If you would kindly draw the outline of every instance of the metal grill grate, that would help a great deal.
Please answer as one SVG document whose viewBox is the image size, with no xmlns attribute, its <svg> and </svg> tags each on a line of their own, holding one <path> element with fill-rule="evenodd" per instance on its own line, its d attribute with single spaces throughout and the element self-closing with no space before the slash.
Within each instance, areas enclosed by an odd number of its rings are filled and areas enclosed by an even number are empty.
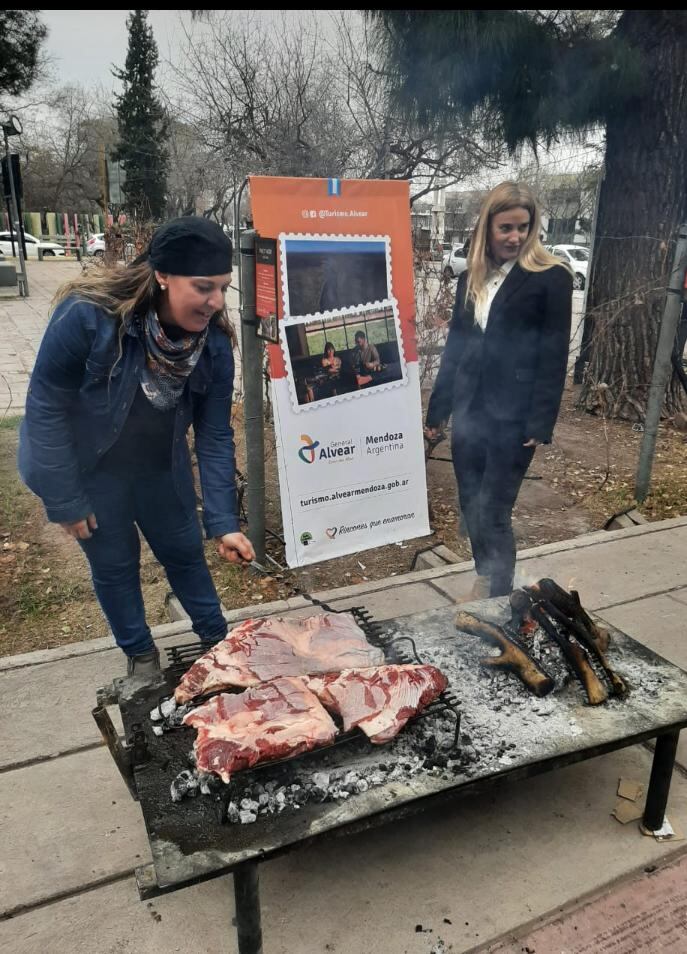
<svg viewBox="0 0 687 954">
<path fill-rule="evenodd" d="M 357 622 L 370 644 L 382 650 L 388 660 L 391 653 L 395 659 L 404 664 L 424 664 L 411 637 L 393 637 L 385 633 L 383 626 L 374 619 L 365 607 L 352 607 L 347 610 L 336 610 L 321 601 L 311 597 L 315 606 L 331 613 L 349 612 Z M 456 720 L 455 732 L 450 751 L 456 750 L 459 746 L 461 717 L 459 701 L 454 692 L 449 688 L 410 721 L 434 716 L 444 712 L 450 712 Z M 193 663 L 207 651 L 197 638 L 194 642 L 172 647 L 166 651 L 169 660 L 168 671 L 178 681 Z M 322 746 L 298 757 L 302 759 L 355 739 L 366 738 L 362 732 L 357 729 L 348 733 L 340 735 L 336 741 L 327 746 Z M 412 653 L 405 648 L 401 648 L 399 644 L 406 641 L 411 644 Z M 277 765 L 279 761 L 265 762 L 265 767 Z M 261 766 L 256 766 L 251 771 L 257 770 Z M 294 761 L 290 759 L 280 761 Z"/>
</svg>

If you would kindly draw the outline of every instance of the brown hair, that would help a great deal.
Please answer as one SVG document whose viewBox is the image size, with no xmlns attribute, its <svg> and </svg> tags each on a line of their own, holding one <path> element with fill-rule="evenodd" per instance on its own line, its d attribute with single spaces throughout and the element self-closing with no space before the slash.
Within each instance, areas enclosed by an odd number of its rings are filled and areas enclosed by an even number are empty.
<svg viewBox="0 0 687 954">
<path fill-rule="evenodd" d="M 118 322 L 120 342 L 128 324 L 136 313 L 144 313 L 158 306 L 160 291 L 152 264 L 148 260 L 128 266 L 119 265 L 94 268 L 60 286 L 52 302 L 52 310 L 69 297 L 96 305 Z M 229 337 L 233 348 L 237 345 L 236 336 L 225 306 L 210 319 Z"/>
<path fill-rule="evenodd" d="M 556 265 L 567 268 L 567 265 L 546 251 L 540 240 L 541 218 L 538 204 L 530 188 L 526 184 L 509 181 L 505 181 L 494 187 L 484 200 L 472 238 L 468 255 L 468 276 L 466 299 L 475 303 L 486 294 L 486 281 L 489 270 L 495 267 L 489 248 L 489 231 L 493 215 L 516 208 L 522 208 L 528 211 L 530 216 L 529 233 L 517 260 L 520 267 L 527 271 L 534 272 L 544 271 Z"/>
</svg>

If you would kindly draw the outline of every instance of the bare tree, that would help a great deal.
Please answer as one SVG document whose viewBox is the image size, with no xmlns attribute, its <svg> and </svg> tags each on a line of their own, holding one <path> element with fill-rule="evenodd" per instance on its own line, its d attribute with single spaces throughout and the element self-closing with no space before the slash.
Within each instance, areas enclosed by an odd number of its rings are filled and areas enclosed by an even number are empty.
<svg viewBox="0 0 687 954">
<path fill-rule="evenodd" d="M 378 52 L 372 42 L 367 22 L 343 12 L 337 20 L 337 40 L 331 55 L 340 63 L 337 80 L 356 134 L 351 174 L 363 178 L 423 179 L 422 187 L 413 191 L 411 203 L 416 202 L 439 186 L 445 188 L 504 165 L 506 149 L 489 128 L 489 115 L 486 110 L 466 122 L 431 119 L 422 125 L 412 119 L 399 104 L 384 72 L 378 62 Z"/>
<path fill-rule="evenodd" d="M 21 141 L 23 161 L 23 178 L 26 208 L 73 211 L 93 211 L 104 205 L 103 182 L 99 166 L 103 153 L 109 151 L 114 141 L 116 129 L 107 109 L 100 101 L 97 92 L 75 85 L 69 85 L 57 90 L 45 108 L 43 104 L 23 112 L 24 130 Z"/>
<path fill-rule="evenodd" d="M 383 73 L 376 66 L 365 23 L 355 14 L 343 14 L 335 20 L 334 40 L 326 39 L 316 27 L 295 26 L 286 18 L 270 31 L 253 16 L 204 11 L 202 31 L 197 23 L 186 29 L 186 43 L 179 63 L 170 66 L 178 90 L 174 110 L 196 134 L 198 144 L 221 161 L 239 183 L 248 174 L 365 178 L 423 178 L 422 188 L 413 192 L 413 201 L 440 185 L 451 186 L 484 169 L 497 168 L 503 160 L 503 150 L 489 133 L 483 116 L 463 125 L 434 122 L 423 129 L 409 120 L 395 103 Z"/>
</svg>

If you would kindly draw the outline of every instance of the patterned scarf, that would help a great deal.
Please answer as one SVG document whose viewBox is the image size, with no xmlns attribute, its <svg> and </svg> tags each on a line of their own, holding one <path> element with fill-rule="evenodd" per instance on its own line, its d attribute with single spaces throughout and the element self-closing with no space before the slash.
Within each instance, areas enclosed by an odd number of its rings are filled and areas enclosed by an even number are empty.
<svg viewBox="0 0 687 954">
<path fill-rule="evenodd" d="M 141 379 L 141 387 L 146 397 L 157 410 L 169 410 L 177 404 L 187 380 L 198 361 L 209 333 L 207 328 L 199 334 L 188 333 L 176 341 L 170 340 L 162 328 L 155 312 L 151 310 L 143 320 L 143 340 L 146 359 Z"/>
</svg>

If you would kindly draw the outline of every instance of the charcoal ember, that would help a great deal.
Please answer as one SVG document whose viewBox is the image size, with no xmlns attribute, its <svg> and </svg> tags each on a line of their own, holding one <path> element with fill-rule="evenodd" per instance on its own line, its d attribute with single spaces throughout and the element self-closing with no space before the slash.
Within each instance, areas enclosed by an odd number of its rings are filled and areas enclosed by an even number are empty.
<svg viewBox="0 0 687 954">
<path fill-rule="evenodd" d="M 159 709 L 162 719 L 169 719 L 171 715 L 177 710 L 177 704 L 173 696 L 170 698 L 165 700 L 160 704 Z"/>
<path fill-rule="evenodd" d="M 270 796 L 264 792 L 258 795 L 258 803 L 262 808 L 268 805 L 270 800 Z"/>
<path fill-rule="evenodd" d="M 259 803 L 249 798 L 243 798 L 240 803 L 240 806 L 244 811 L 257 812 L 259 807 Z"/>
<path fill-rule="evenodd" d="M 193 707 L 189 702 L 172 710 L 167 718 L 167 723 L 169 727 L 175 728 L 181 726 L 184 717 Z"/>
<path fill-rule="evenodd" d="M 156 722 L 162 720 L 162 715 L 159 707 L 156 707 L 150 711 L 149 716 L 152 722 Z"/>
<path fill-rule="evenodd" d="M 227 808 L 227 818 L 230 823 L 238 823 L 240 820 L 240 812 L 238 807 L 235 802 L 231 801 Z"/>
<path fill-rule="evenodd" d="M 435 752 L 437 743 L 436 744 L 436 739 L 434 736 L 430 736 L 425 740 L 423 748 L 427 755 L 431 755 Z"/>
<path fill-rule="evenodd" d="M 369 790 L 369 783 L 364 779 L 360 779 L 356 784 L 356 789 L 357 793 L 361 794 Z"/>
<path fill-rule="evenodd" d="M 241 824 L 249 824 L 254 823 L 257 819 L 257 813 L 252 811 L 246 810 L 241 810 L 239 813 L 239 819 Z"/>
<path fill-rule="evenodd" d="M 175 778 L 172 782 L 170 788 L 171 797 L 174 802 L 179 802 L 185 797 L 193 797 L 198 794 L 199 788 L 199 782 L 197 774 L 190 770 L 182 770 Z"/>
<path fill-rule="evenodd" d="M 315 772 L 312 776 L 312 781 L 314 786 L 325 791 L 329 788 L 331 774 L 328 772 Z"/>
<path fill-rule="evenodd" d="M 220 783 L 216 776 L 209 773 L 199 773 L 198 776 L 200 793 L 204 795 L 210 795 L 218 789 Z"/>
<path fill-rule="evenodd" d="M 162 736 L 164 733 L 162 726 L 158 725 L 153 725 L 152 728 L 153 734 L 157 736 Z"/>
</svg>

